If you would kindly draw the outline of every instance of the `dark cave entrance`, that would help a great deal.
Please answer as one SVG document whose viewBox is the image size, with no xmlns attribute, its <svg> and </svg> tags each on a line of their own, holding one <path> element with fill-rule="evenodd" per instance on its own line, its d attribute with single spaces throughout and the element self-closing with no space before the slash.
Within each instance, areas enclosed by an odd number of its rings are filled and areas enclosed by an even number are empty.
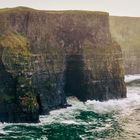
<svg viewBox="0 0 140 140">
<path fill-rule="evenodd" d="M 65 80 L 65 85 L 64 89 L 67 96 L 75 96 L 82 101 L 85 101 L 86 99 L 86 87 L 85 80 L 84 67 L 83 56 L 81 55 L 70 55 L 66 56 L 66 63 Z"/>
</svg>

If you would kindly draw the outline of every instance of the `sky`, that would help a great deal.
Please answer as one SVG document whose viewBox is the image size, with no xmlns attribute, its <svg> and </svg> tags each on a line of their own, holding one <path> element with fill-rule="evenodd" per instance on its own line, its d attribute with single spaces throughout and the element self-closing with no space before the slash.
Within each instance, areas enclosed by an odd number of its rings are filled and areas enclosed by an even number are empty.
<svg viewBox="0 0 140 140">
<path fill-rule="evenodd" d="M 44 10 L 86 10 L 99 11 L 103 11 L 108 12 L 111 14 L 109 15 L 125 16 L 129 16 L 140 17 L 140 0 L 0 0 L 0 8 L 14 7 L 21 6 L 31 7 L 32 8 Z"/>
</svg>

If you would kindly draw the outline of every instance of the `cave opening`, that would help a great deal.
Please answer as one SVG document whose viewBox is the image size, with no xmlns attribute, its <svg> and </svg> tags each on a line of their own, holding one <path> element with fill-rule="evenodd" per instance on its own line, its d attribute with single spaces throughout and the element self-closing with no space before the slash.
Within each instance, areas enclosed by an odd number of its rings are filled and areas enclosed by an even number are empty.
<svg viewBox="0 0 140 140">
<path fill-rule="evenodd" d="M 75 55 L 70 55 L 66 56 L 66 63 L 65 80 L 65 85 L 64 90 L 66 94 L 66 96 L 76 96 L 79 100 L 84 101 L 86 100 L 86 93 L 85 95 L 86 91 L 85 76 L 84 67 L 83 56 L 79 54 L 73 54 Z"/>
</svg>

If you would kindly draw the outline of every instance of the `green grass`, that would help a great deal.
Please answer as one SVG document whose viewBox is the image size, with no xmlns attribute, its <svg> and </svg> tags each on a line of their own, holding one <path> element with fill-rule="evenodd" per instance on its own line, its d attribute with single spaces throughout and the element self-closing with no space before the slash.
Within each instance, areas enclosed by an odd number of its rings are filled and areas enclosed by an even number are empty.
<svg viewBox="0 0 140 140">
<path fill-rule="evenodd" d="M 95 11 L 81 10 L 45 10 L 47 11 L 43 10 L 39 10 L 26 7 L 25 7 L 19 6 L 21 7 L 9 8 L 0 9 L 0 13 L 9 13 L 13 12 L 11 13 L 18 12 L 32 11 L 37 12 L 37 11 L 40 12 L 45 12 L 51 14 L 93 14 L 104 15 L 108 15 L 108 13 L 99 11 Z"/>
<path fill-rule="evenodd" d="M 21 7 L 23 6 L 19 7 L 11 8 L 6 8 L 0 9 L 0 13 L 6 13 L 9 12 L 7 13 L 16 12 L 29 11 L 34 11 L 34 9 L 26 7 Z"/>
</svg>

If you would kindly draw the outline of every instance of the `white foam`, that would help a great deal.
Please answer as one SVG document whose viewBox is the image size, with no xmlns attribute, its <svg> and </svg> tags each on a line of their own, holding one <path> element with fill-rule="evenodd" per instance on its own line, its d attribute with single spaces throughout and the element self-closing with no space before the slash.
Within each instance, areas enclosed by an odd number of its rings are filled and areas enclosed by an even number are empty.
<svg viewBox="0 0 140 140">
<path fill-rule="evenodd" d="M 2 134 L 6 134 L 6 132 L 2 129 L 4 128 L 4 124 L 2 123 L 0 123 L 0 136 Z"/>
<path fill-rule="evenodd" d="M 79 123 L 75 121 L 75 115 L 79 113 L 78 109 L 79 110 L 80 109 L 84 110 L 85 109 L 86 111 L 86 106 L 81 102 L 74 97 L 71 97 L 67 99 L 68 103 L 72 105 L 71 107 L 61 109 L 57 110 L 54 110 L 50 112 L 50 115 L 42 116 L 40 116 L 40 120 L 41 124 L 48 123 L 46 124 L 55 123 L 53 122 L 57 123 L 57 122 L 61 123 L 72 124 L 77 124 Z"/>
<path fill-rule="evenodd" d="M 87 101 L 87 103 L 86 103 L 89 108 L 95 112 L 99 113 L 103 113 L 116 112 L 116 113 L 118 112 L 122 113 L 122 115 L 130 114 L 133 110 L 139 106 L 140 106 L 140 88 L 136 87 L 137 88 L 133 87 L 129 87 L 128 86 L 127 91 L 128 89 L 127 98 L 116 100 L 110 100 L 105 102 L 93 101 Z"/>
<path fill-rule="evenodd" d="M 62 123 L 67 124 L 74 124 L 78 125 L 79 123 L 72 120 L 66 120 L 62 121 Z"/>
<path fill-rule="evenodd" d="M 110 100 L 105 102 L 93 101 L 88 100 L 86 104 L 90 107 L 89 108 L 96 112 L 101 113 L 114 112 L 118 112 L 122 114 L 120 115 L 127 115 L 131 113 L 132 113 L 133 110 L 139 107 L 140 107 L 140 87 L 127 87 L 127 98 L 116 100 Z M 128 82 L 135 80 L 140 79 L 140 75 L 126 75 L 125 77 L 125 81 Z"/>
<path fill-rule="evenodd" d="M 85 103 L 85 104 L 79 101 L 75 98 L 71 97 L 72 98 L 68 98 L 68 103 L 72 105 L 72 107 L 69 107 L 65 109 L 61 109 L 53 111 L 51 111 L 49 116 L 40 117 L 41 123 L 51 123 L 55 122 L 71 124 L 75 124 L 80 123 L 75 120 L 74 116 L 79 113 L 79 110 L 92 111 L 98 113 L 110 113 L 114 112 L 114 114 L 127 115 L 131 114 L 136 108 L 140 107 L 140 88 L 138 87 L 127 87 L 127 98 L 116 100 L 111 100 L 103 102 L 96 101 L 94 100 L 90 101 L 90 100 Z M 127 81 L 132 81 L 136 79 L 140 79 L 140 75 L 127 75 L 125 79 Z"/>
<path fill-rule="evenodd" d="M 71 105 L 73 106 L 66 109 L 62 109 L 54 111 L 51 112 L 49 116 L 42 116 L 42 118 L 40 118 L 42 124 L 43 123 L 52 123 L 56 122 L 70 124 L 80 124 L 83 122 L 77 122 L 79 121 L 75 120 L 74 116 L 78 114 L 79 113 L 79 109 L 82 110 L 88 111 L 92 111 L 98 113 L 111 113 L 113 112 L 117 114 L 124 115 L 124 116 L 127 115 L 131 114 L 139 105 L 140 107 L 140 88 L 136 87 L 128 87 L 128 97 L 124 99 L 116 100 L 110 100 L 105 102 L 101 102 L 93 100 L 94 101 L 88 101 L 84 104 L 77 100 L 78 101 L 72 100 L 74 99 L 69 99 L 69 102 L 72 103 L 76 103 Z"/>
<path fill-rule="evenodd" d="M 67 108 L 56 110 L 50 112 L 50 115 L 46 115 L 40 116 L 40 124 L 25 124 L 28 125 L 41 125 L 55 123 L 75 124 L 77 124 L 86 123 L 84 122 L 78 122 L 80 121 L 75 118 L 80 112 L 79 110 L 88 111 L 92 111 L 98 113 L 111 113 L 113 112 L 120 115 L 128 115 L 132 113 L 135 109 L 140 108 L 140 87 L 127 87 L 127 98 L 123 99 L 115 100 L 111 100 L 104 102 L 95 101 L 95 100 L 90 101 L 90 100 L 85 103 L 85 104 L 81 102 L 75 98 L 72 97 L 67 99 L 69 104 L 73 105 L 72 106 Z M 130 76 L 126 76 L 126 81 L 134 80 L 136 79 L 140 79 L 140 75 L 132 75 Z M 2 134 L 6 133 L 3 131 L 3 127 L 10 124 L 0 124 L 0 133 Z M 22 125 L 24 124 L 20 124 L 18 125 Z"/>
<path fill-rule="evenodd" d="M 125 78 L 125 82 L 129 82 L 140 79 L 140 74 L 136 74 L 134 75 L 126 75 Z"/>
</svg>

